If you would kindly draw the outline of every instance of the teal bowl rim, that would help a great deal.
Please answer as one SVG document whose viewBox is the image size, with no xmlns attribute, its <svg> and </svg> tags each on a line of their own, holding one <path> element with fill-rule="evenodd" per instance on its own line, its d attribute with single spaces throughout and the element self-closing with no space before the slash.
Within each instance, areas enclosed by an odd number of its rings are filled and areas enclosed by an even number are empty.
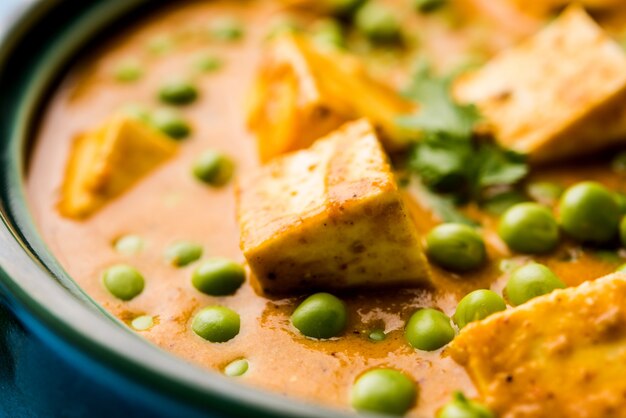
<svg viewBox="0 0 626 418">
<path fill-rule="evenodd" d="M 0 228 L 0 295 L 13 311 L 31 319 L 33 327 L 45 330 L 107 369 L 161 396 L 208 413 L 215 412 L 232 416 L 255 417 L 347 417 L 352 415 L 299 401 L 243 385 L 221 375 L 189 364 L 142 339 L 110 315 L 83 292 L 63 269 L 42 240 L 30 215 L 24 192 L 25 165 L 29 142 L 42 108 L 62 73 L 83 48 L 111 25 L 141 8 L 164 2 L 152 0 L 132 0 L 121 1 L 93 0 L 89 2 L 60 0 L 36 1 L 21 12 L 16 21 L 0 40 L 0 85 L 9 87 L 10 103 L 0 103 L 2 114 L 0 155 L 4 164 L 0 174 L 0 217 L 4 226 Z M 21 76 L 16 76 L 10 62 L 24 44 L 25 37 L 51 13 L 65 5 L 79 11 L 71 21 L 54 29 L 54 36 L 40 41 L 46 43 L 46 53 L 30 59 Z"/>
</svg>

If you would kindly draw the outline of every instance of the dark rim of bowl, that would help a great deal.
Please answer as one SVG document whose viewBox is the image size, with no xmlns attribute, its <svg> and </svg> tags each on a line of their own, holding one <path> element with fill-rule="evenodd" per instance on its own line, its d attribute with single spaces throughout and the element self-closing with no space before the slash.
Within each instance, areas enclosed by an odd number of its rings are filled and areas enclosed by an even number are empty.
<svg viewBox="0 0 626 418">
<path fill-rule="evenodd" d="M 0 149 L 3 167 L 0 171 L 0 215 L 3 225 L 0 231 L 0 296 L 28 327 L 85 356 L 88 361 L 103 366 L 100 371 L 120 377 L 176 403 L 182 403 L 208 413 L 212 411 L 234 416 L 277 417 L 327 417 L 348 415 L 241 385 L 216 373 L 201 370 L 157 348 L 136 335 L 109 315 L 83 292 L 60 266 L 39 235 L 32 220 L 25 200 L 24 185 L 29 141 L 48 97 L 73 59 L 97 40 L 98 36 L 113 25 L 121 26 L 139 17 L 162 0 L 109 1 L 105 0 L 48 0 L 34 2 L 20 13 L 18 18 L 0 40 L 0 102 L 1 134 Z"/>
</svg>

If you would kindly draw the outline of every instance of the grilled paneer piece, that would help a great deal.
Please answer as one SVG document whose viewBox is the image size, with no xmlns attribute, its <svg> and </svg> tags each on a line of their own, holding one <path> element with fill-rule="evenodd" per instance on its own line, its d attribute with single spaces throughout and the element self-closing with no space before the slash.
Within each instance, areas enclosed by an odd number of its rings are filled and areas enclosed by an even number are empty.
<svg viewBox="0 0 626 418">
<path fill-rule="evenodd" d="M 339 52 L 318 50 L 308 39 L 298 35 L 289 34 L 273 41 L 265 52 L 249 101 L 248 125 L 258 138 L 258 147 L 261 160 L 266 161 L 275 156 L 291 151 L 308 147 L 317 139 L 329 133 L 347 121 L 365 117 L 380 131 L 382 144 L 389 151 L 399 151 L 408 145 L 407 135 L 395 123 L 396 116 L 413 112 L 416 106 L 401 97 L 390 88 L 373 80 L 358 61 L 347 55 Z"/>
<path fill-rule="evenodd" d="M 464 328 L 448 348 L 449 352 L 455 360 L 466 367 L 483 399 L 501 418 L 526 417 L 540 418 L 579 417 L 591 418 L 622 417 L 626 408 L 626 305 L 626 273 L 616 273 L 594 281 L 586 282 L 578 287 L 554 291 L 547 295 L 536 298 L 516 308 L 492 315 L 484 320 L 473 323 Z"/>
<path fill-rule="evenodd" d="M 77 219 L 85 218 L 94 213 L 109 201 L 124 192 L 140 179 L 176 153 L 177 147 L 175 143 L 163 134 L 142 122 L 124 115 L 116 115 L 97 130 L 80 135 L 75 141 L 67 165 L 59 208 L 64 216 Z"/>
<path fill-rule="evenodd" d="M 348 124 L 330 135 L 316 142 L 312 147 L 276 158 L 240 184 L 238 192 L 238 217 L 241 233 L 241 247 L 260 289 L 267 293 L 283 293 L 324 289 L 328 290 L 355 287 L 376 287 L 426 284 L 430 279 L 416 228 L 402 200 L 386 157 L 370 124 L 363 120 Z"/>
<path fill-rule="evenodd" d="M 501 145 L 529 155 L 531 161 L 541 163 L 576 155 L 584 155 L 626 138 L 626 54 L 579 6 L 571 6 L 557 19 L 533 37 L 495 57 L 481 69 L 463 76 L 456 82 L 454 91 L 458 100 L 476 104 L 487 120 L 488 127 Z"/>
</svg>

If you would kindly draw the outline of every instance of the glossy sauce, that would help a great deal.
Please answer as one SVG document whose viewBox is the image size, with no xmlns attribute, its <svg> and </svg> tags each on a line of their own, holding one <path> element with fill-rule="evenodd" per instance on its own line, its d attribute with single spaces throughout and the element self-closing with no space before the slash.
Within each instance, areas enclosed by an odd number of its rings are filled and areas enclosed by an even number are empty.
<svg viewBox="0 0 626 418">
<path fill-rule="evenodd" d="M 507 276 L 499 270 L 499 259 L 512 257 L 494 232 L 495 219 L 470 208 L 469 213 L 483 220 L 491 262 L 478 272 L 460 277 L 434 268 L 435 289 L 414 289 L 340 295 L 349 306 L 350 320 L 345 336 L 327 342 L 304 339 L 290 326 L 289 317 L 300 298 L 270 299 L 255 294 L 248 282 L 231 297 L 207 297 L 192 287 L 190 279 L 195 264 L 179 269 L 166 264 L 162 251 L 176 240 L 192 240 L 204 245 L 204 257 L 225 256 L 244 262 L 238 244 L 233 185 L 215 190 L 196 181 L 190 173 L 193 159 L 206 148 L 221 150 L 236 159 L 238 173 L 258 166 L 254 139 L 245 129 L 245 99 L 268 27 L 280 9 L 274 2 L 195 1 L 182 3 L 149 16 L 86 57 L 68 74 L 53 97 L 44 116 L 33 153 L 28 178 L 28 192 L 32 212 L 43 237 L 62 265 L 92 298 L 125 323 L 142 314 L 155 316 L 155 326 L 138 334 L 157 345 L 200 366 L 219 371 L 234 359 L 248 358 L 251 369 L 238 381 L 309 401 L 348 409 L 348 392 L 355 377 L 374 366 L 394 367 L 411 375 L 419 385 L 419 399 L 411 416 L 431 416 L 458 388 L 470 396 L 477 394 L 464 370 L 442 352 L 429 353 L 412 350 L 403 337 L 404 323 L 417 307 L 438 306 L 451 316 L 460 297 L 474 289 L 488 286 L 500 291 Z M 192 137 L 181 143 L 179 155 L 87 220 L 79 222 L 61 217 L 56 208 L 69 149 L 76 135 L 101 124 L 108 116 L 130 102 L 158 108 L 156 93 L 163 79 L 191 75 L 202 92 L 199 101 L 181 110 L 195 128 Z M 407 80 L 407 66 L 416 55 L 426 54 L 443 68 L 452 68 L 475 52 L 486 56 L 516 40 L 517 34 L 495 32 L 491 26 L 480 24 L 467 26 L 442 19 L 425 19 L 407 11 L 407 25 L 420 33 L 421 44 L 403 55 L 362 51 L 362 55 L 369 56 L 373 72 L 391 79 L 399 85 Z M 613 272 L 618 261 L 606 260 L 565 243 L 550 257 L 536 258 L 548 264 L 569 286 Z M 204 306 L 216 304 L 231 307 L 241 315 L 242 329 L 237 337 L 224 344 L 210 344 L 194 334 L 189 326 L 192 315 Z M 147 278 L 144 293 L 127 303 L 113 298 L 101 284 L 102 271 L 120 261 L 135 266 Z M 619 191 L 624 179 L 599 163 L 572 170 L 566 167 L 540 171 L 535 177 L 553 180 L 566 185 L 581 179 L 596 179 Z M 237 43 L 217 43 L 206 40 L 206 24 L 214 17 L 235 15 L 244 22 L 246 36 Z M 146 73 L 137 83 L 118 83 L 111 74 L 116 64 L 129 57 L 139 58 Z M 223 59 L 226 67 L 212 74 L 194 74 L 192 64 L 198 52 L 208 52 Z M 112 247 L 116 239 L 127 234 L 140 235 L 147 243 L 139 255 L 122 256 Z M 175 40 L 174 48 L 161 54 L 149 53 L 146 44 L 165 34 Z M 414 212 L 421 231 L 428 231 L 436 220 L 419 208 Z M 388 337 L 380 343 L 368 340 L 370 330 L 384 329 Z M 389 1 L 399 7 L 407 2 Z"/>
</svg>

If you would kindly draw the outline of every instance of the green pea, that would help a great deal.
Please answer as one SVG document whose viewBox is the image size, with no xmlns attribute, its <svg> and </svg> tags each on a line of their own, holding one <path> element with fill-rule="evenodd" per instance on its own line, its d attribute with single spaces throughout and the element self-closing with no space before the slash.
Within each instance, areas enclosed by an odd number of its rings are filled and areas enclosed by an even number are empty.
<svg viewBox="0 0 626 418">
<path fill-rule="evenodd" d="M 450 322 L 450 318 L 440 311 L 433 309 L 420 309 L 412 315 L 407 324 L 405 330 L 405 337 L 412 347 L 425 351 L 434 351 L 448 344 L 455 337 L 455 332 Z"/>
<path fill-rule="evenodd" d="M 500 220 L 498 231 L 499 235 L 506 244 L 514 251 L 532 254 L 540 254 L 552 251 L 557 245 L 559 241 L 559 226 L 551 211 L 547 208 L 537 203 L 521 203 L 512 207 L 504 213 Z"/>
<path fill-rule="evenodd" d="M 495 414 L 491 412 L 488 408 L 478 402 L 467 399 L 461 392 L 456 392 L 453 396 L 453 400 L 448 403 L 441 409 L 437 413 L 436 418 L 495 418 Z"/>
<path fill-rule="evenodd" d="M 526 192 L 531 199 L 543 205 L 552 206 L 556 204 L 564 191 L 563 187 L 555 183 L 542 181 L 537 182 L 533 182 L 527 185 Z"/>
<path fill-rule="evenodd" d="M 422 13 L 429 13 L 434 11 L 440 8 L 446 4 L 446 0 L 413 0 L 413 5 L 416 10 Z"/>
<path fill-rule="evenodd" d="M 104 273 L 103 277 L 103 281 L 106 288 L 111 294 L 119 299 L 126 301 L 133 299 L 143 291 L 144 287 L 144 278 L 136 269 L 128 265 L 120 264 L 108 268 Z"/>
<path fill-rule="evenodd" d="M 325 293 L 318 293 L 308 297 L 296 308 L 291 317 L 292 324 L 296 328 L 304 335 L 311 338 L 324 339 L 335 337 L 342 333 L 346 327 L 347 319 L 347 311 L 343 302 L 331 294 Z"/>
<path fill-rule="evenodd" d="M 143 315 L 137 317 L 132 320 L 131 325 L 134 329 L 139 331 L 143 331 L 147 330 L 153 326 L 154 322 L 154 320 L 152 316 L 147 315 Z"/>
<path fill-rule="evenodd" d="M 561 226 L 566 233 L 576 240 L 598 244 L 606 243 L 611 240 L 617 235 L 621 216 L 619 207 L 612 192 L 596 182 L 581 182 L 567 189 L 561 198 L 559 208 Z"/>
<path fill-rule="evenodd" d="M 506 309 L 506 305 L 502 297 L 490 290 L 481 289 L 472 292 L 467 295 L 459 302 L 455 313 L 452 318 L 459 328 L 462 328 L 471 322 L 484 319 L 492 314 Z"/>
<path fill-rule="evenodd" d="M 197 88 L 189 82 L 184 80 L 174 80 L 166 83 L 159 89 L 159 99 L 165 103 L 175 105 L 184 105 L 192 103 L 198 98 L 199 94 Z"/>
<path fill-rule="evenodd" d="M 220 306 L 209 306 L 199 311 L 192 320 L 192 329 L 196 334 L 204 339 L 214 343 L 220 343 L 228 341 L 237 336 L 240 330 L 240 317 L 236 312 L 228 308 Z"/>
<path fill-rule="evenodd" d="M 229 182 L 234 172 L 234 164 L 230 158 L 219 152 L 211 150 L 207 150 L 200 155 L 194 162 L 192 170 L 193 175 L 199 180 L 209 185 L 216 187 L 223 186 Z"/>
<path fill-rule="evenodd" d="M 182 267 L 194 262 L 202 256 L 203 250 L 202 245 L 187 241 L 179 241 L 169 246 L 164 252 L 164 256 L 167 261 L 174 266 L 178 267 Z"/>
<path fill-rule="evenodd" d="M 223 296 L 235 293 L 244 282 L 246 274 L 242 265 L 234 261 L 224 258 L 211 258 L 201 263 L 195 270 L 192 275 L 192 284 L 199 291 L 208 295 L 217 296 Z"/>
<path fill-rule="evenodd" d="M 620 212 L 622 215 L 626 215 L 626 195 L 622 193 L 618 192 L 614 192 L 614 197 L 618 205 Z"/>
<path fill-rule="evenodd" d="M 135 255 L 139 253 L 143 250 L 145 244 L 143 239 L 136 235 L 127 235 L 119 238 L 115 241 L 114 246 L 115 250 L 119 253 L 124 255 L 129 256 Z"/>
<path fill-rule="evenodd" d="M 175 42 L 170 36 L 166 35 L 158 35 L 153 37 L 148 41 L 147 48 L 150 53 L 156 55 L 163 55 L 171 51 L 174 47 Z"/>
<path fill-rule="evenodd" d="M 203 55 L 197 57 L 194 62 L 194 68 L 201 72 L 209 73 L 217 71 L 223 67 L 223 61 L 219 58 L 215 56 L 211 55 Z"/>
<path fill-rule="evenodd" d="M 386 339 L 386 335 L 384 331 L 384 330 L 377 329 L 372 331 L 371 331 L 368 336 L 369 339 L 376 342 L 384 341 Z"/>
<path fill-rule="evenodd" d="M 210 24 L 209 31 L 212 38 L 216 40 L 225 41 L 237 41 L 244 37 L 244 30 L 243 26 L 239 20 L 232 17 L 224 17 L 215 20 Z"/>
<path fill-rule="evenodd" d="M 564 288 L 567 286 L 547 267 L 538 263 L 530 263 L 514 270 L 511 274 L 505 288 L 505 293 L 511 305 L 516 306 L 520 305 L 538 296 L 544 295 L 549 293 L 556 289 Z"/>
<path fill-rule="evenodd" d="M 143 75 L 143 70 L 140 64 L 137 60 L 132 59 L 128 59 L 119 63 L 114 71 L 114 76 L 117 81 L 125 83 L 130 83 L 139 80 Z"/>
<path fill-rule="evenodd" d="M 403 415 L 414 405 L 417 395 L 417 386 L 410 378 L 403 373 L 392 369 L 373 369 L 362 374 L 355 382 L 351 391 L 351 406 L 358 411 L 369 412 L 393 415 Z"/>
<path fill-rule="evenodd" d="M 391 9 L 381 4 L 374 2 L 369 2 L 358 10 L 355 16 L 355 27 L 364 35 L 372 41 L 377 42 L 395 42 L 401 39 L 402 36 L 400 22 Z"/>
<path fill-rule="evenodd" d="M 224 375 L 231 377 L 238 377 L 243 375 L 247 372 L 249 368 L 249 362 L 245 359 L 239 359 L 234 361 L 227 365 L 224 369 Z"/>
<path fill-rule="evenodd" d="M 330 19 L 325 19 L 316 22 L 313 28 L 313 41 L 319 46 L 323 48 L 337 49 L 345 48 L 346 42 L 342 26 L 337 21 Z"/>
<path fill-rule="evenodd" d="M 478 232 L 473 228 L 464 224 L 452 223 L 446 223 L 438 226 L 431 230 L 426 239 L 426 251 L 429 259 L 444 268 L 454 271 L 464 272 L 475 269 L 483 265 L 486 259 L 486 249 L 482 238 Z"/>
<path fill-rule="evenodd" d="M 154 127 L 173 139 L 179 140 L 188 137 L 191 133 L 191 128 L 188 122 L 176 111 L 169 109 L 159 109 L 152 116 L 151 121 Z"/>
</svg>

